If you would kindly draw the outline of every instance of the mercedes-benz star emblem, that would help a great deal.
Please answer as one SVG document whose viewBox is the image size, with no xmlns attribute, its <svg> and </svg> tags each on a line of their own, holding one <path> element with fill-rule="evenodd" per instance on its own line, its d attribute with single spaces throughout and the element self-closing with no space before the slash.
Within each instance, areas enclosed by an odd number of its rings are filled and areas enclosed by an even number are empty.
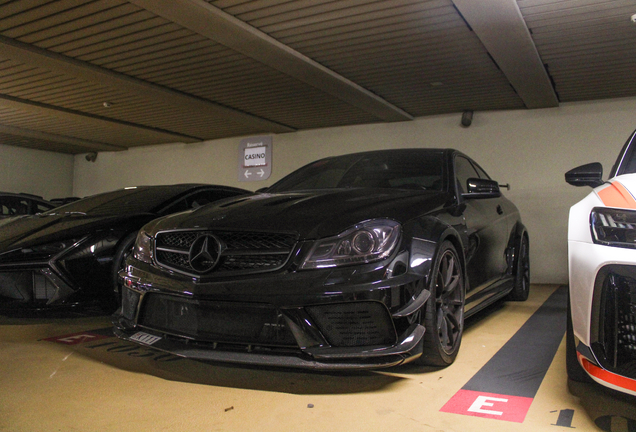
<svg viewBox="0 0 636 432">
<path fill-rule="evenodd" d="M 217 263 L 219 259 L 221 251 L 221 243 L 217 238 L 211 235 L 202 235 L 195 240 L 190 247 L 189 256 L 189 263 L 194 270 L 201 273 L 205 273 L 211 271 Z"/>
</svg>

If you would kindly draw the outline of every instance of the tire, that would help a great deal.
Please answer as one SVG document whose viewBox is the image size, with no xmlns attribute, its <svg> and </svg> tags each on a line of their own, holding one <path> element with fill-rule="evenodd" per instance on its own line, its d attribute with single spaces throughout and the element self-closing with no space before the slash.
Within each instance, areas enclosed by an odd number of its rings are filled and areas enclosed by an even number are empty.
<svg viewBox="0 0 636 432">
<path fill-rule="evenodd" d="M 423 324 L 426 329 L 422 342 L 423 353 L 417 362 L 422 365 L 444 367 L 453 363 L 459 351 L 464 325 L 464 303 L 465 299 L 464 284 L 464 274 L 460 259 L 452 243 L 445 241 L 440 247 L 432 270 L 431 291 L 431 297 L 423 307 L 424 311 Z"/>
<path fill-rule="evenodd" d="M 126 259 L 132 252 L 135 242 L 137 236 L 137 232 L 132 232 L 125 236 L 120 242 L 113 256 L 112 273 L 111 284 L 112 282 L 112 289 L 109 294 L 109 308 L 115 310 L 121 306 L 121 287 L 118 275 L 119 271 L 124 267 L 124 263 Z"/>
<path fill-rule="evenodd" d="M 507 296 L 507 300 L 516 301 L 526 301 L 529 295 L 530 285 L 530 273 L 529 250 L 529 242 L 527 237 L 525 234 L 520 238 L 519 251 L 515 268 L 515 275 L 514 286 L 512 290 Z"/>
<path fill-rule="evenodd" d="M 569 296 L 568 294 L 567 309 L 566 340 L 566 368 L 568 377 L 573 381 L 580 382 L 589 383 L 593 381 L 585 371 L 578 361 L 577 356 L 572 322 L 571 309 Z"/>
</svg>

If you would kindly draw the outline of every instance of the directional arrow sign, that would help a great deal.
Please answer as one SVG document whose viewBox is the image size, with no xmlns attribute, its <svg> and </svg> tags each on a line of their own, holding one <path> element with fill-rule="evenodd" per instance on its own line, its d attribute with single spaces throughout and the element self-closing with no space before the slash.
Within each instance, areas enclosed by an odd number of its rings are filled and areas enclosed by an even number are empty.
<svg viewBox="0 0 636 432">
<path fill-rule="evenodd" d="M 259 181 L 268 179 L 270 177 L 272 168 L 272 147 L 273 145 L 271 136 L 258 136 L 241 140 L 239 147 L 239 156 L 238 160 L 239 164 L 238 175 L 238 181 Z M 252 174 L 258 174 L 255 176 Z"/>
</svg>

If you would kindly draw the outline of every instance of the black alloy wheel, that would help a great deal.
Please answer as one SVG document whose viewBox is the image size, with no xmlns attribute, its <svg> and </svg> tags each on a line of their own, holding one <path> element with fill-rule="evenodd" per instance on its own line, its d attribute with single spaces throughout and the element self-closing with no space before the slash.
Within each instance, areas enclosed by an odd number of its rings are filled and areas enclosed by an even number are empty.
<svg viewBox="0 0 636 432">
<path fill-rule="evenodd" d="M 465 298 L 464 285 L 464 276 L 461 262 L 453 244 L 446 240 L 441 246 L 434 265 L 432 275 L 431 297 L 425 305 L 424 325 L 426 330 L 423 340 L 423 355 L 418 359 L 419 363 L 431 366 L 449 366 L 455 359 L 460 347 L 464 324 L 464 302 Z"/>
<path fill-rule="evenodd" d="M 514 286 L 507 299 L 513 301 L 526 301 L 529 295 L 530 285 L 530 265 L 529 242 L 527 237 L 525 234 L 521 236 L 517 260 L 515 268 L 515 275 Z"/>
</svg>

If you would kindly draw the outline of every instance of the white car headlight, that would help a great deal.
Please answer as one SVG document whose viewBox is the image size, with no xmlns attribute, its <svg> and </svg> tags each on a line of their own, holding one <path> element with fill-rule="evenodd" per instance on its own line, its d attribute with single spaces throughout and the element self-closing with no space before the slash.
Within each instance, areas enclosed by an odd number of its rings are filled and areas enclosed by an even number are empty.
<svg viewBox="0 0 636 432">
<path fill-rule="evenodd" d="M 357 225 L 334 237 L 327 238 L 316 241 L 300 268 L 305 269 L 323 268 L 355 264 L 366 263 L 386 258 L 391 254 L 399 242 L 401 230 L 400 224 L 391 220 L 371 220 Z"/>
<path fill-rule="evenodd" d="M 594 243 L 603 244 L 609 246 L 632 248 L 636 248 L 636 211 L 611 208 L 605 208 L 597 207 L 592 210 L 590 217 L 590 221 L 592 236 Z"/>
<path fill-rule="evenodd" d="M 133 253 L 134 258 L 140 261 L 152 264 L 152 238 L 147 233 L 142 230 L 140 230 L 137 236 L 134 248 Z"/>
</svg>

